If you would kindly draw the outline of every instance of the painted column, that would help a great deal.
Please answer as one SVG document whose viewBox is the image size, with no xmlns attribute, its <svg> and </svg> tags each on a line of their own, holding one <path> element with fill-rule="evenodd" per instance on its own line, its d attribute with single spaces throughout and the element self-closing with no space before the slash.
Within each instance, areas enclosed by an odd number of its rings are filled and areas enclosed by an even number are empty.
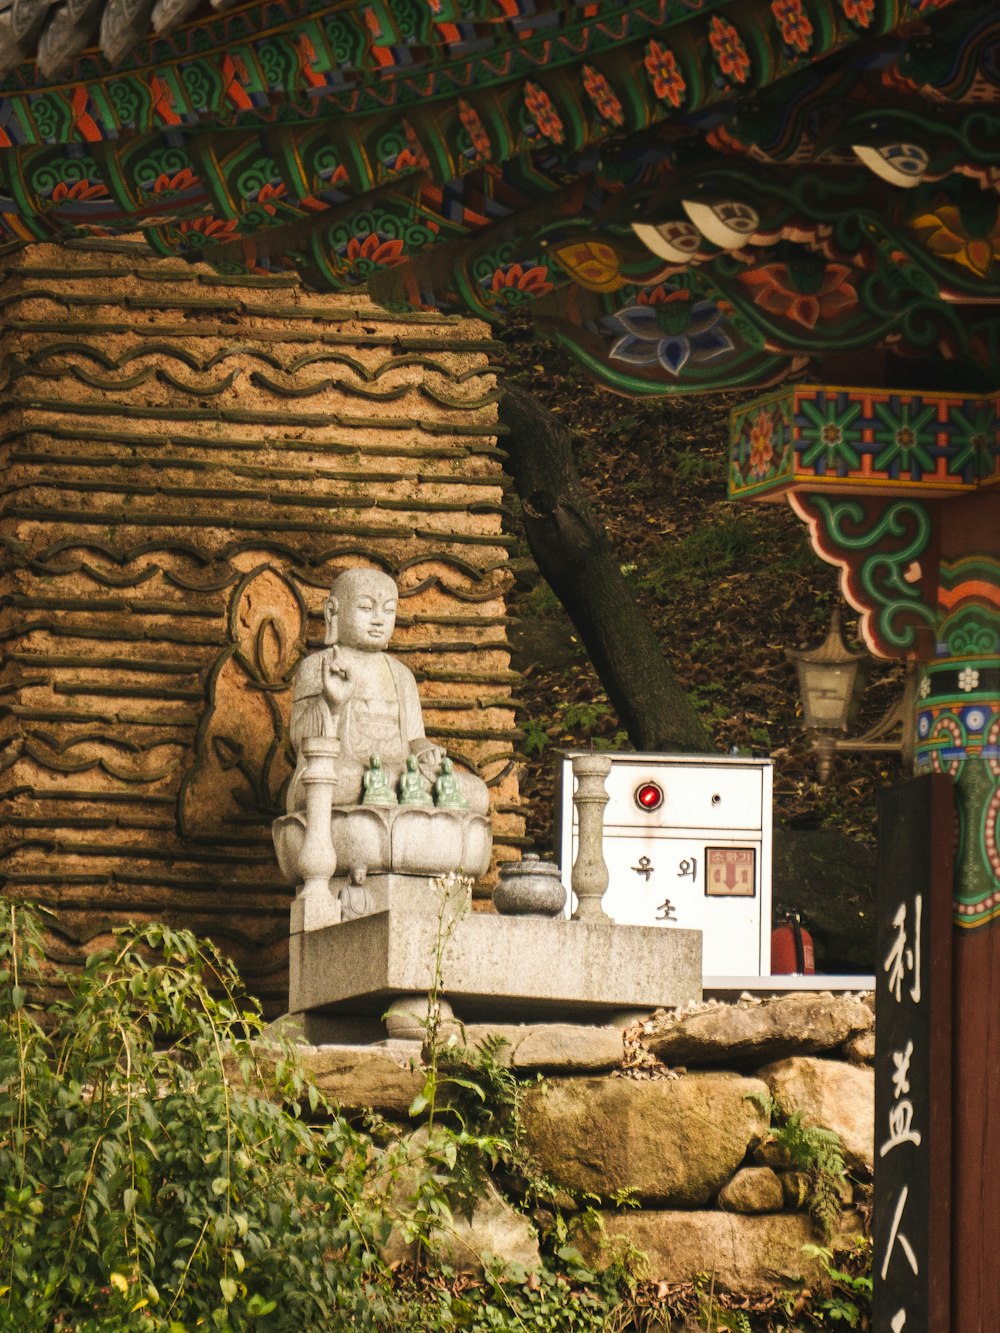
<svg viewBox="0 0 1000 1333">
<path fill-rule="evenodd" d="M 1000 1157 L 996 1150 L 996 1129 L 1000 1113 L 1000 869 L 1000 495 L 997 491 L 943 507 L 938 588 L 939 621 L 934 658 L 925 663 L 918 690 L 916 767 L 919 772 L 946 772 L 956 783 L 958 815 L 953 900 L 953 989 L 952 1328 L 981 1333 L 1000 1327 L 1000 1290 L 995 1267 L 1000 1241 L 1000 1222 L 995 1202 L 1000 1196 Z"/>
<path fill-rule="evenodd" d="M 841 592 L 860 614 L 859 631 L 875 656 L 908 660 L 920 666 L 915 713 L 915 772 L 946 774 L 954 781 L 958 814 L 951 893 L 951 1012 L 942 1004 L 939 1021 L 950 1025 L 952 1078 L 950 1333 L 992 1333 L 1000 1327 L 1000 1288 L 994 1267 L 1000 1248 L 1000 1157 L 995 1144 L 1000 1106 L 1000 660 L 1000 394 L 980 396 L 804 386 L 783 390 L 733 413 L 730 494 L 768 500 L 784 495 L 808 526 L 814 551 L 841 571 Z"/>
</svg>

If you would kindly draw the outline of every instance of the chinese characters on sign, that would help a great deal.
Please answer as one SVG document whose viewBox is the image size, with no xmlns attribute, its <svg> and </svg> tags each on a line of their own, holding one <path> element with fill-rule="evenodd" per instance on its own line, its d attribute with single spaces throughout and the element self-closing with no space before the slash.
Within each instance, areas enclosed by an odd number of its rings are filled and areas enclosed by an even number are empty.
<svg viewBox="0 0 1000 1333">
<path fill-rule="evenodd" d="M 881 963 L 882 981 L 890 1005 L 921 1004 L 921 927 L 923 912 L 923 895 L 917 892 L 908 900 L 901 901 L 892 917 L 892 931 L 889 947 Z M 918 1149 L 923 1141 L 922 1131 L 914 1126 L 914 1106 L 911 1098 L 910 1069 L 916 1052 L 912 1036 L 902 1046 L 889 1048 L 891 1100 L 886 1108 L 884 1097 L 876 1111 L 876 1135 L 877 1153 L 880 1161 L 906 1144 Z M 915 1279 L 921 1277 L 920 1259 L 905 1231 L 909 1184 L 901 1183 L 893 1189 L 888 1202 L 892 1212 L 888 1235 L 881 1249 L 879 1271 L 882 1282 L 887 1283 L 893 1265 L 906 1264 Z M 906 1327 L 908 1317 L 907 1302 L 903 1300 L 891 1317 L 890 1328 L 896 1333 Z M 926 1064 L 926 1052 L 920 1051 L 917 1063 Z M 888 1201 L 880 1195 L 880 1205 L 885 1209 Z M 880 1024 L 887 1016 L 879 1010 Z M 879 1187 L 887 1184 L 883 1175 Z"/>
<path fill-rule="evenodd" d="M 888 976 L 889 989 L 897 1004 L 902 1000 L 901 991 L 907 974 L 913 975 L 914 980 L 910 990 L 910 998 L 917 1005 L 921 1000 L 920 979 L 920 935 L 923 895 L 917 894 L 913 900 L 914 918 L 912 929 L 912 944 L 908 944 L 907 926 L 907 903 L 902 901 L 893 918 L 893 926 L 896 933 L 883 967 Z"/>
<path fill-rule="evenodd" d="M 948 1059 L 939 1052 L 942 1025 L 947 1033 L 950 997 L 950 869 L 941 884 L 933 882 L 942 858 L 932 855 L 934 838 L 950 835 L 948 819 L 934 820 L 931 805 L 941 793 L 920 779 L 885 794 L 880 811 L 879 940 L 876 958 L 875 1181 L 873 1333 L 937 1333 L 946 1326 L 948 1254 L 947 1241 L 948 1190 L 946 1161 L 949 1148 L 950 1084 Z"/>
</svg>

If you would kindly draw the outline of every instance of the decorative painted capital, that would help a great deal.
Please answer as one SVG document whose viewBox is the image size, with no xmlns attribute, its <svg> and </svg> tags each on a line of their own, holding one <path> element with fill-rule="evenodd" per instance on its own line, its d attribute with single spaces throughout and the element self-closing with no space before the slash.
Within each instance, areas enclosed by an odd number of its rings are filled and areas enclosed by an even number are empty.
<svg viewBox="0 0 1000 1333">
<path fill-rule="evenodd" d="M 934 499 L 969 493 L 1000 481 L 1000 393 L 982 396 L 802 385 L 789 387 L 734 409 L 730 417 L 730 498 L 775 499 L 793 489 Z"/>
<path fill-rule="evenodd" d="M 931 658 L 935 645 L 937 564 L 927 559 L 932 536 L 932 522 L 925 506 L 913 500 L 888 501 L 877 497 L 844 498 L 823 493 L 790 493 L 791 507 L 808 526 L 813 551 L 841 571 L 841 589 L 847 601 L 860 613 L 859 631 L 870 652 L 882 658 Z"/>
</svg>

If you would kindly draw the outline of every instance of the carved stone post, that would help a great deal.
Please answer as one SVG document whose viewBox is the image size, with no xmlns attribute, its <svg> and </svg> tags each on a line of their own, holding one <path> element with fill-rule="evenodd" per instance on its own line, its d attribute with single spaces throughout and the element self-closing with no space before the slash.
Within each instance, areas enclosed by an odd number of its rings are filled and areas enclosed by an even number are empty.
<svg viewBox="0 0 1000 1333">
<path fill-rule="evenodd" d="M 337 865 L 331 830 L 332 799 L 337 759 L 340 753 L 340 741 L 335 737 L 308 738 L 301 743 L 306 765 L 303 781 L 306 795 L 306 832 L 299 854 L 297 866 L 301 884 L 292 912 L 292 934 L 341 922 L 340 900 L 330 892 L 330 882 Z"/>
<path fill-rule="evenodd" d="M 609 756 L 597 754 L 587 754 L 573 757 L 572 768 L 577 784 L 573 799 L 578 814 L 578 853 L 571 872 L 571 886 L 578 900 L 573 920 L 605 922 L 609 919 L 601 907 L 601 901 L 610 880 L 603 854 L 603 812 L 609 798 L 604 784 L 613 764 Z"/>
</svg>

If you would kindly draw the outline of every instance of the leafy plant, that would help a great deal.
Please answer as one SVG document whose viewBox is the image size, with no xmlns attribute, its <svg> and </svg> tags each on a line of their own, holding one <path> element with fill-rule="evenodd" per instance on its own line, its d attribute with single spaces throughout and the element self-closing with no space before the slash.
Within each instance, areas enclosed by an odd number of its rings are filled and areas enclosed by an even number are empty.
<svg viewBox="0 0 1000 1333">
<path fill-rule="evenodd" d="M 525 756 L 539 755 L 543 753 L 549 742 L 548 730 L 544 724 L 536 719 L 527 719 L 522 724 L 522 749 Z"/>
<path fill-rule="evenodd" d="M 261 1014 L 242 993 L 234 969 L 214 948 L 185 932 L 154 925 L 120 935 L 114 948 L 94 955 L 71 985 L 70 998 L 49 1010 L 44 1028 L 28 1000 L 30 987 L 41 979 L 41 928 L 36 914 L 7 902 L 0 920 L 0 1177 L 4 1182 L 0 1235 L 0 1326 L 26 1332 L 53 1327 L 117 1330 L 135 1327 L 297 1330 L 306 1327 L 372 1330 L 392 1326 L 394 1302 L 378 1253 L 388 1225 L 370 1183 L 396 1170 L 392 1152 L 379 1150 L 334 1113 L 281 1049 L 273 1047 L 265 1068 L 249 1039 L 261 1036 Z M 320 1129 L 304 1123 L 304 1105 L 326 1118 Z M 254 1093 L 266 1080 L 284 1106 Z"/>
<path fill-rule="evenodd" d="M 754 1095 L 752 1099 L 771 1117 L 770 1140 L 785 1156 L 791 1168 L 806 1175 L 811 1187 L 807 1201 L 808 1211 L 825 1236 L 829 1237 L 840 1213 L 845 1182 L 847 1178 L 842 1142 L 835 1132 L 821 1127 L 803 1124 L 801 1111 L 785 1116 L 777 1102 L 769 1096 Z"/>
<path fill-rule="evenodd" d="M 821 1323 L 855 1329 L 866 1327 L 870 1311 L 873 1283 L 870 1271 L 872 1248 L 870 1238 L 858 1237 L 852 1250 L 841 1250 L 836 1264 L 834 1252 L 829 1247 L 805 1246 L 805 1253 L 820 1261 L 833 1288 L 829 1295 L 821 1296 L 816 1305 L 816 1313 Z"/>
<path fill-rule="evenodd" d="M 564 728 L 568 730 L 575 730 L 590 731 L 601 721 L 610 715 L 612 711 L 607 703 L 599 701 L 587 701 L 569 705 L 563 711 L 561 721 Z"/>
<path fill-rule="evenodd" d="M 425 1125 L 407 1141 L 360 1131 L 344 1122 L 303 1075 L 293 1052 L 269 1040 L 231 965 L 210 945 L 160 925 L 124 932 L 70 981 L 70 998 L 41 1012 L 31 999 L 48 982 L 38 914 L 7 902 L 0 914 L 0 1331 L 72 1330 L 76 1333 L 187 1333 L 191 1330 L 348 1333 L 525 1333 L 650 1333 L 676 1317 L 706 1316 L 705 1287 L 640 1281 L 640 1256 L 626 1245 L 593 1266 L 574 1248 L 550 1187 L 527 1158 L 520 1129 L 520 1084 L 498 1039 L 469 1052 L 442 1015 L 443 961 L 459 913 L 442 911 L 427 1020 L 428 1074 L 414 1109 Z M 454 1273 L 443 1263 L 390 1270 L 381 1253 L 392 1224 L 408 1238 L 429 1240 L 457 1208 L 471 1206 L 489 1176 L 540 1222 L 544 1260 L 536 1271 L 489 1265 L 481 1275 Z M 770 1295 L 750 1311 L 726 1293 L 711 1292 L 707 1328 L 759 1333 L 862 1328 L 870 1287 L 868 1250 L 847 1253 L 818 1250 L 828 1281 L 792 1298 Z M 783 1130 L 790 1158 L 813 1134 L 790 1118 Z"/>
</svg>

